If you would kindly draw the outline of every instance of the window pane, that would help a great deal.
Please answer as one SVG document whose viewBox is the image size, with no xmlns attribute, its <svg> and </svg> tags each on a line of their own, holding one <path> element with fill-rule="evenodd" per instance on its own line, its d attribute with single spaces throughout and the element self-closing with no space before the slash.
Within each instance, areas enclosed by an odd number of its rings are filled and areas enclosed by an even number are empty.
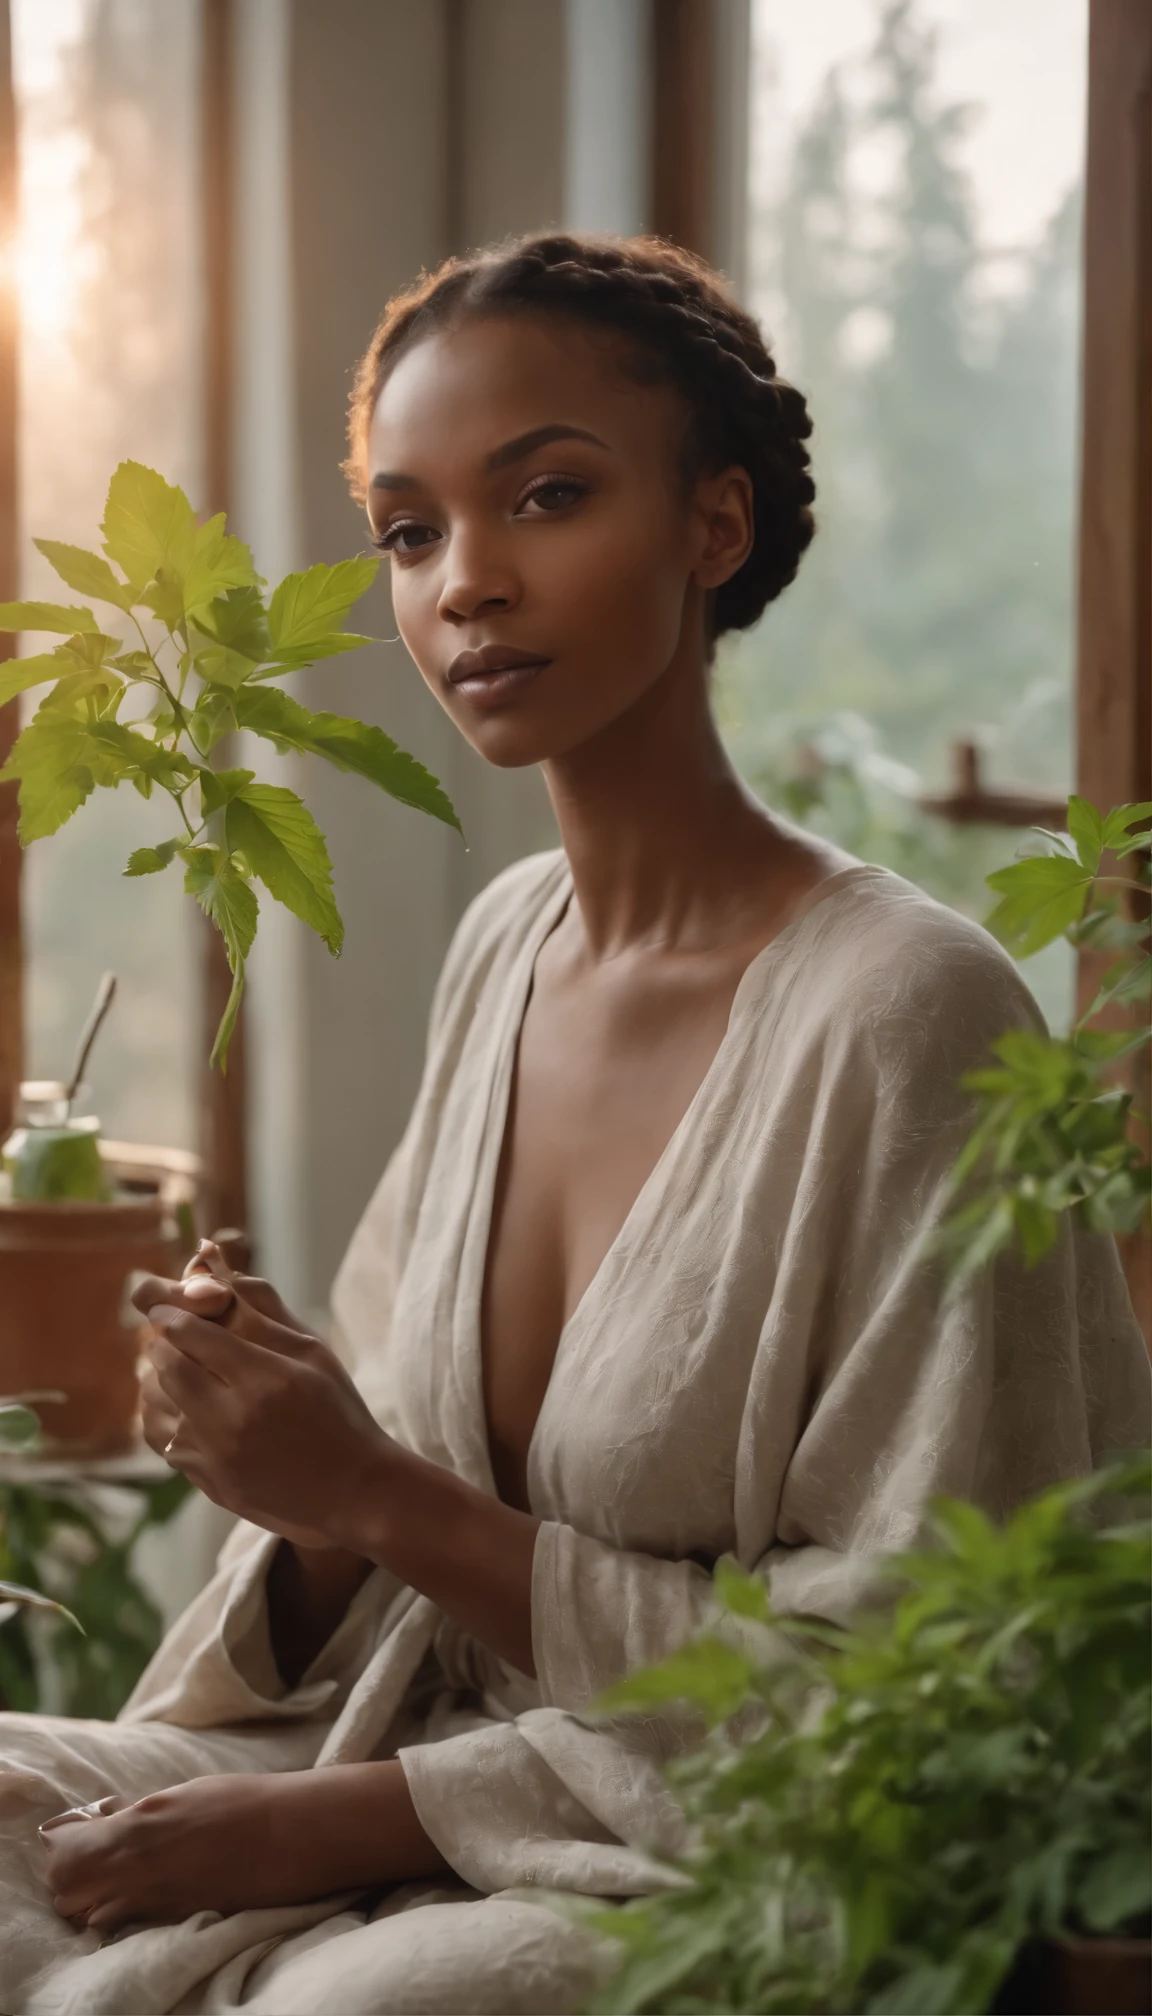
<svg viewBox="0 0 1152 2016">
<path fill-rule="evenodd" d="M 30 541 L 39 535 L 97 548 L 104 495 L 111 471 L 125 456 L 143 460 L 197 495 L 200 445 L 195 0 L 13 0 L 14 49 L 20 123 L 22 373 L 20 435 L 24 594 L 53 600 L 64 590 Z M 29 1076 L 63 1076 L 102 971 L 116 970 L 122 989 L 91 1067 L 95 1107 L 111 1137 L 192 1145 L 191 1069 L 196 1050 L 190 933 L 176 873 L 125 882 L 120 875 L 130 850 L 167 835 L 164 808 L 125 790 L 98 793 L 57 836 L 34 844 L 26 857 L 25 902 L 29 1024 Z"/>
<path fill-rule="evenodd" d="M 991 907 L 982 874 L 1013 853 L 1021 834 L 953 829 L 915 810 L 916 794 L 948 786 L 951 741 L 970 738 L 984 749 L 986 782 L 1063 795 L 1070 781 L 1080 228 L 1087 0 L 909 0 L 880 8 L 866 0 L 823 0 L 816 8 L 754 0 L 750 274 L 755 306 L 774 339 L 781 368 L 804 388 L 813 410 L 819 532 L 794 584 L 755 632 L 726 652 L 721 691 L 737 760 L 768 794 L 802 808 L 846 845 L 898 868 L 978 917 Z M 1027 972 L 1052 1020 L 1067 1021 L 1071 963 L 1061 946 Z"/>
</svg>

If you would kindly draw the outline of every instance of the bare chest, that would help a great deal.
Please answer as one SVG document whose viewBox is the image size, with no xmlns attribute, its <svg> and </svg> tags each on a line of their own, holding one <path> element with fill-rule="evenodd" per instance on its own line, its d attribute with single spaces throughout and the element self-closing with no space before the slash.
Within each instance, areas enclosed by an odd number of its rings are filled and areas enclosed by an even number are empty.
<svg viewBox="0 0 1152 2016">
<path fill-rule="evenodd" d="M 583 990 L 536 989 L 521 1030 L 492 1218 L 482 1313 L 482 1352 L 490 1452 L 498 1489 L 509 1502 L 527 1506 L 526 1458 L 561 1334 L 592 1283 L 704 1080 L 723 1040 L 741 960 L 692 976 L 691 982 L 653 987 L 610 976 Z"/>
</svg>

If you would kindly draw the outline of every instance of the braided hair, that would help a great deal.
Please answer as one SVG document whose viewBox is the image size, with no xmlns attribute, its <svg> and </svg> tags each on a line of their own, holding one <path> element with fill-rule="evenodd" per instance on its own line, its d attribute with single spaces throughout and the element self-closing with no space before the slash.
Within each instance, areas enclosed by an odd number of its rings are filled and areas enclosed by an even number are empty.
<svg viewBox="0 0 1152 2016">
<path fill-rule="evenodd" d="M 349 455 L 343 467 L 358 501 L 365 499 L 368 430 L 381 387 L 399 357 L 424 336 L 467 320 L 522 312 L 553 313 L 623 338 L 621 367 L 638 382 L 671 384 L 680 394 L 691 416 L 681 453 L 686 480 L 732 466 L 744 467 L 752 481 L 755 534 L 752 550 L 738 572 L 715 592 L 712 637 L 750 626 L 792 580 L 814 532 L 814 488 L 806 445 L 812 426 L 803 394 L 780 377 L 755 320 L 741 308 L 718 275 L 701 258 L 657 238 L 548 234 L 523 237 L 469 257 L 449 259 L 389 303 L 357 371 L 349 411 Z"/>
</svg>

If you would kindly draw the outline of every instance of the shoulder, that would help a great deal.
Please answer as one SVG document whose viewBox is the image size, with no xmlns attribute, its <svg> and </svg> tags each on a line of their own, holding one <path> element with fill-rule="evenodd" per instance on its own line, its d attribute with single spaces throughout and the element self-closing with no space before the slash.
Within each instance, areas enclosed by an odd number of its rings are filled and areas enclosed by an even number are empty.
<svg viewBox="0 0 1152 2016">
<path fill-rule="evenodd" d="M 809 1016 L 838 1047 L 878 1054 L 891 1063 L 903 1052 L 907 1062 L 957 1074 L 985 1057 L 990 1042 L 1010 1028 L 1043 1028 L 1042 1017 L 1016 965 L 981 925 L 936 901 L 894 872 L 849 872 L 838 887 L 806 912 L 793 945 L 794 969 Z"/>
<path fill-rule="evenodd" d="M 497 875 L 468 906 L 455 931 L 438 984 L 432 1010 L 433 1034 L 453 1013 L 454 1007 L 473 1004 L 479 991 L 493 973 L 506 971 L 535 932 L 545 909 L 556 900 L 568 877 L 567 859 L 560 848 L 522 858 Z"/>
</svg>

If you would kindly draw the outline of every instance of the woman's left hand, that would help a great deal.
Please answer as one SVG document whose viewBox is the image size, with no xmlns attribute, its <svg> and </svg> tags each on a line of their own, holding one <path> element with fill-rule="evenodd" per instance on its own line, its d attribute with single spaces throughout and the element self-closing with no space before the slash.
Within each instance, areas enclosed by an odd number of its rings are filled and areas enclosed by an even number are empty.
<svg viewBox="0 0 1152 2016">
<path fill-rule="evenodd" d="M 155 1330 L 150 1352 L 159 1388 L 178 1419 L 169 1459 L 206 1495 L 231 1512 L 303 1546 L 358 1547 L 357 1532 L 363 1507 L 379 1499 L 399 1451 L 373 1418 L 343 1365 L 319 1338 L 263 1312 L 271 1306 L 286 1314 L 266 1283 L 196 1277 L 179 1284 L 151 1278 L 140 1284 L 133 1298 Z M 222 1318 L 192 1313 L 197 1306 L 222 1311 Z"/>
</svg>

